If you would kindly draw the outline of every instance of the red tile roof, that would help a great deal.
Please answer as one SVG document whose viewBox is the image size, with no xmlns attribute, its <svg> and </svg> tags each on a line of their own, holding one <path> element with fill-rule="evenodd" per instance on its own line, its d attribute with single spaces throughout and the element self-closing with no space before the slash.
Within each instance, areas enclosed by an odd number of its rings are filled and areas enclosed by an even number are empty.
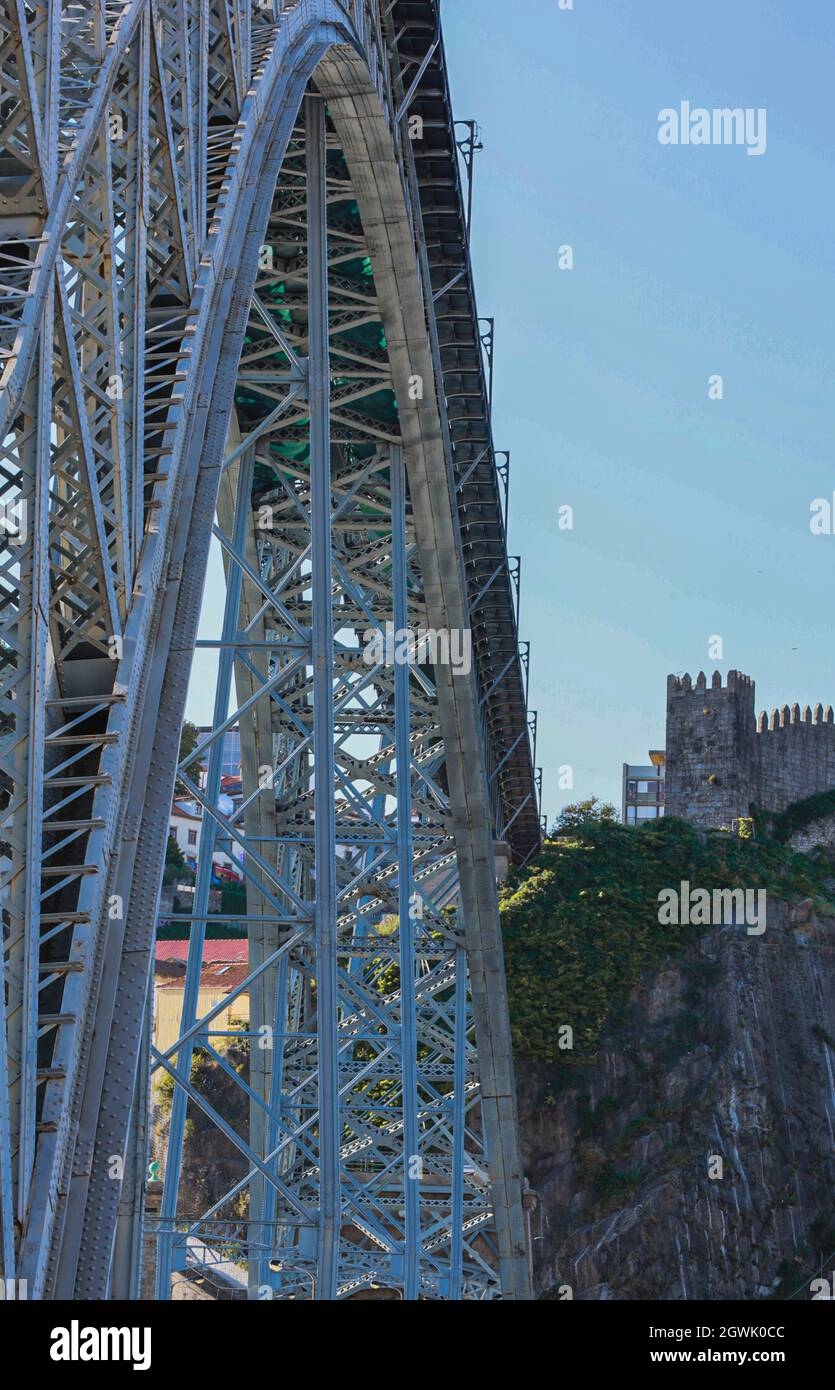
<svg viewBox="0 0 835 1390">
<path fill-rule="evenodd" d="M 237 987 L 246 979 L 249 972 L 248 964 L 243 962 L 228 962 L 216 961 L 204 965 L 201 972 L 200 988 L 213 988 L 227 994 Z M 156 974 L 155 985 L 157 990 L 183 990 L 185 982 L 185 970 L 172 974 Z"/>
<path fill-rule="evenodd" d="M 210 964 L 223 963 L 248 963 L 248 942 L 246 938 L 225 938 L 216 940 L 208 939 L 204 942 L 202 962 L 204 967 Z M 189 943 L 185 940 L 158 940 L 156 944 L 156 961 L 186 961 Z"/>
</svg>

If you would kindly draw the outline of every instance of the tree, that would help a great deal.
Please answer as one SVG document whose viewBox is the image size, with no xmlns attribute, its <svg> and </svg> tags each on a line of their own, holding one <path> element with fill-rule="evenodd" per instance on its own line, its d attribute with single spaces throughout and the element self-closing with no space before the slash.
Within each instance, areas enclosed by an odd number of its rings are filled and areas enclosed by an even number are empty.
<svg viewBox="0 0 835 1390">
<path fill-rule="evenodd" d="M 185 868 L 185 859 L 183 854 L 173 833 L 169 832 L 166 846 L 165 861 L 165 865 L 181 869 Z"/>
<path fill-rule="evenodd" d="M 609 822 L 617 822 L 619 818 L 616 808 L 610 803 L 601 802 L 596 796 L 565 806 L 559 815 L 552 829 L 553 836 L 581 831 L 586 826 Z"/>
<path fill-rule="evenodd" d="M 169 831 L 166 845 L 163 883 L 167 886 L 178 883 L 185 870 L 185 859 L 173 833 Z"/>
<path fill-rule="evenodd" d="M 197 745 L 198 737 L 198 730 L 196 725 L 187 719 L 182 726 L 178 763 L 191 754 Z M 174 796 L 183 797 L 189 797 L 189 791 L 185 784 L 178 778 L 175 784 Z M 192 764 L 187 772 L 190 778 L 194 783 L 198 780 L 196 774 L 198 765 Z"/>
</svg>

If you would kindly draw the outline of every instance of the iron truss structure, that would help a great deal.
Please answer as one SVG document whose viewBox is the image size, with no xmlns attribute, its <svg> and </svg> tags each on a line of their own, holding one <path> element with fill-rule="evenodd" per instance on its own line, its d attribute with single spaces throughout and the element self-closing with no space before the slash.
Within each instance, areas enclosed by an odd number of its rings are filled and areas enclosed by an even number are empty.
<svg viewBox="0 0 835 1390">
<path fill-rule="evenodd" d="M 529 1288 L 510 1040 L 497 904 L 496 842 L 521 864 L 539 847 L 540 827 L 532 732 L 526 704 L 527 653 L 518 643 L 518 574 L 505 545 L 507 466 L 494 452 L 490 421 L 491 336 L 477 316 L 437 0 L 256 0 L 0 0 L 0 793 L 1 803 L 0 1256 L 3 1279 L 25 1281 L 29 1298 L 139 1298 L 143 1260 L 155 1266 L 157 1298 L 169 1298 L 175 1271 L 231 1269 L 253 1299 L 337 1299 L 390 1290 L 406 1299 L 527 1298 Z M 175 775 L 202 811 L 196 882 L 188 912 L 174 913 L 189 941 L 179 1037 L 163 1049 L 152 1036 L 155 930 Z M 216 1008 L 200 1006 L 214 852 L 240 859 L 246 906 L 231 919 L 248 938 L 247 974 Z M 178 760 L 192 656 L 202 646 L 215 670 L 213 727 L 199 752 Z M 188 1183 L 189 1135 L 199 1121 L 233 1157 L 207 1202 Z M 223 738 L 233 727 L 241 736 L 242 802 L 232 809 L 222 790 Z M 206 577 L 219 595 L 212 634 L 197 638 Z M 162 1173 L 161 1203 L 146 1214 L 149 1157 Z M 167 1102 L 151 1126 L 151 1088 Z"/>
</svg>

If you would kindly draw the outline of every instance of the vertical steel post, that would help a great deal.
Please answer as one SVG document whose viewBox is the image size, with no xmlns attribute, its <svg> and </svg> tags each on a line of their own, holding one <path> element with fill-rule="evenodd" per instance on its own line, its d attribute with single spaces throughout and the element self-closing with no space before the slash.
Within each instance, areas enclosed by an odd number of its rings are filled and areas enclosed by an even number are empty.
<svg viewBox="0 0 835 1390">
<path fill-rule="evenodd" d="M 181 1035 L 196 1022 L 217 823 L 208 811 L 204 811 L 199 841 L 197 871 L 180 1028 Z M 157 1299 L 169 1299 L 175 1240 L 174 1230 L 182 1166 L 184 1137 L 188 1095 L 182 1087 L 174 1085 L 161 1207 L 156 1290 Z M 229 567 L 223 625 L 223 643 L 220 650 L 213 716 L 213 729 L 222 724 L 228 713 L 235 654 L 233 643 L 237 631 L 242 582 L 242 569 L 233 559 Z M 251 451 L 246 451 L 238 466 L 233 545 L 236 555 L 243 554 L 249 516 L 253 464 Z M 209 750 L 206 790 L 207 801 L 216 806 L 220 793 L 223 756 L 223 737 L 217 737 Z M 194 1042 L 192 1037 L 176 1055 L 176 1069 L 187 1083 L 190 1079 Z"/>
<path fill-rule="evenodd" d="M 265 1119 L 266 1133 L 263 1157 L 271 1155 L 279 1143 L 284 1105 L 283 1091 L 285 1066 L 286 1032 L 290 1026 L 289 1017 L 289 964 L 284 956 L 278 965 L 272 1039 L 273 1043 L 268 1098 L 269 1114 Z M 269 1239 L 276 1241 L 277 1188 L 261 1178 L 261 1220 L 260 1231 L 256 1226 L 255 1235 L 263 1247 Z M 262 1287 L 267 1286 L 274 1290 L 278 1287 L 278 1276 L 270 1267 L 269 1254 L 261 1248 L 256 1264 L 258 1288 L 257 1293 L 260 1299 Z M 270 1158 L 270 1167 L 277 1172 L 281 1172 L 281 1164 L 286 1169 L 290 1155 L 283 1158 Z M 257 1045 L 253 1035 L 250 1044 L 251 1048 Z"/>
<path fill-rule="evenodd" d="M 451 1244 L 450 1259 L 450 1298 L 457 1301 L 462 1299 L 464 1195 L 464 1135 L 466 1119 L 465 1090 L 466 1078 L 468 981 L 466 951 L 464 947 L 457 947 L 455 961 L 454 1028 L 454 1076 L 452 1138 Z"/>
<path fill-rule="evenodd" d="M 50 605 L 49 506 L 50 482 L 49 393 L 52 388 L 52 336 L 54 321 L 54 295 L 50 289 L 45 316 L 44 337 L 40 343 L 37 389 L 37 426 L 31 498 L 24 499 L 24 505 L 32 507 L 33 516 L 24 518 L 31 531 L 30 612 L 26 615 L 28 626 L 30 681 L 29 685 L 28 742 L 21 740 L 19 754 L 25 754 L 28 789 L 25 866 L 22 876 L 23 949 L 20 961 L 20 1074 L 17 1194 L 17 1220 L 22 1228 L 26 1225 L 36 1145 L 40 936 L 43 802 L 45 768 L 48 620 Z M 10 936 L 14 939 L 18 924 L 12 916 Z"/>
<path fill-rule="evenodd" d="M 150 1054 L 154 1013 L 154 958 L 149 963 L 146 1001 L 130 1126 L 111 1271 L 109 1298 L 119 1301 L 140 1299 L 144 1250 L 145 1190 L 150 1144 Z"/>
<path fill-rule="evenodd" d="M 0 1257 L 2 1261 L 2 1274 L 5 1280 L 14 1279 L 16 1266 L 15 1229 L 13 1206 L 12 1147 L 11 1119 L 9 1100 L 9 1083 L 6 1014 L 5 950 L 0 946 L 0 1051 Z"/>
<path fill-rule="evenodd" d="M 404 1300 L 418 1300 L 420 1287 L 420 1209 L 421 1163 L 419 1154 L 414 929 L 411 915 L 413 868 L 409 677 L 409 660 L 397 659 L 403 648 L 402 634 L 408 629 L 406 529 L 406 480 L 402 445 L 392 445 L 390 467 L 392 527 L 392 577 L 395 638 L 394 649 L 395 730 L 400 970 L 400 1038 L 403 1123 L 403 1171 L 405 1222 L 404 1261 Z"/>
<path fill-rule="evenodd" d="M 198 166 L 196 171 L 198 220 L 197 233 L 197 249 L 199 255 L 205 242 L 207 226 L 207 208 L 208 174 L 207 162 L 208 130 L 209 27 L 208 0 L 199 0 L 199 24 L 197 38 L 198 51 L 197 126 L 197 154 Z"/>
<path fill-rule="evenodd" d="M 314 920 L 316 956 L 318 1051 L 320 1096 L 319 1133 L 320 1203 L 316 1299 L 334 1301 L 337 1295 L 341 1206 L 339 1153 L 338 1015 L 334 759 L 331 464 L 330 455 L 330 368 L 329 357 L 326 166 L 326 119 L 323 99 L 310 94 L 305 99 L 308 256 L 309 369 L 312 590 L 315 897 Z"/>
</svg>

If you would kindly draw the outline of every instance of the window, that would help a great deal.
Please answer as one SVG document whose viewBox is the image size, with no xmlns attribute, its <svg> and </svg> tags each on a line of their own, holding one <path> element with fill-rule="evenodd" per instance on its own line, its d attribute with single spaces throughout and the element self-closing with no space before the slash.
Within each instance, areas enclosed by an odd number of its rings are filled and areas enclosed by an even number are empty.
<svg viewBox="0 0 835 1390">
<path fill-rule="evenodd" d="M 632 798 L 636 795 L 637 789 L 637 783 L 634 781 L 627 781 L 627 797 Z"/>
<path fill-rule="evenodd" d="M 637 791 L 639 795 L 644 795 L 648 793 L 651 785 L 649 781 L 638 781 L 637 786 Z"/>
<path fill-rule="evenodd" d="M 196 846 L 198 841 L 198 831 L 191 829 L 188 832 L 188 846 Z"/>
<path fill-rule="evenodd" d="M 655 819 L 657 815 L 656 806 L 639 806 L 637 809 L 637 813 L 638 819 L 644 820 L 649 819 Z"/>
<path fill-rule="evenodd" d="M 632 806 L 627 806 L 626 811 L 626 816 L 627 824 L 634 824 L 636 820 L 636 807 Z"/>
</svg>

